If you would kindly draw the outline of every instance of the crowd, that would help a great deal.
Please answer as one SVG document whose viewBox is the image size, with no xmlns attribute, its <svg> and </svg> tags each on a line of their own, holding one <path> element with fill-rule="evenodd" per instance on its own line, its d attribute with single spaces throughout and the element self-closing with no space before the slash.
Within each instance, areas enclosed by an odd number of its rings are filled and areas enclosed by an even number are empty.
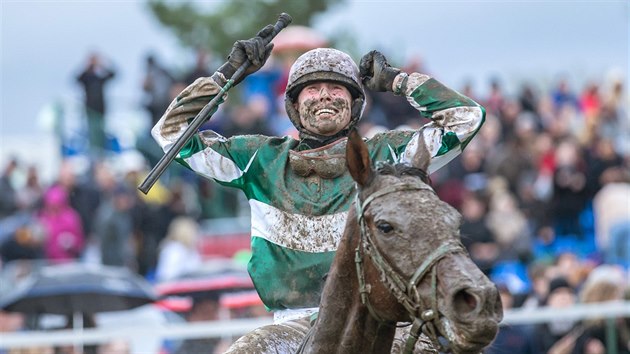
<svg viewBox="0 0 630 354">
<path fill-rule="evenodd" d="M 508 94 L 498 78 L 491 81 L 488 95 L 478 95 L 469 84 L 460 90 L 483 105 L 488 113 L 485 124 L 460 157 L 430 177 L 439 196 L 460 211 L 464 219 L 461 229 L 462 241 L 475 262 L 499 287 L 505 308 L 547 306 L 559 306 L 623 298 L 629 284 L 630 248 L 630 122 L 628 118 L 628 94 L 621 78 L 608 78 L 573 88 L 568 77 L 542 88 L 524 82 L 516 94 Z M 195 240 L 174 229 L 179 225 L 194 230 L 188 221 L 241 215 L 246 208 L 234 192 L 194 176 L 187 170 L 174 165 L 146 197 L 135 188 L 162 154 L 148 134 L 138 137 L 137 148 L 146 160 L 120 173 L 99 132 L 107 115 L 105 108 L 106 82 L 115 78 L 113 69 L 102 66 L 94 54 L 87 69 L 77 78 L 85 90 L 86 116 L 91 145 L 91 166 L 79 175 L 71 160 L 63 160 L 55 180 L 44 184 L 39 177 L 37 167 L 12 158 L 3 168 L 0 184 L 0 256 L 3 264 L 22 259 L 45 260 L 52 264 L 75 260 L 128 267 L 154 282 L 173 277 L 189 263 L 175 261 L 184 258 L 201 263 Z M 289 65 L 296 56 L 285 55 L 273 58 L 262 70 L 248 78 L 230 94 L 239 98 L 228 100 L 205 126 L 228 137 L 237 134 L 296 135 L 284 111 L 283 96 Z M 573 322 L 560 319 L 541 326 L 517 326 L 502 329 L 491 353 L 599 353 L 604 343 L 602 321 Z M 179 74 L 161 64 L 153 54 L 146 59 L 146 77 L 140 88 L 145 92 L 147 119 L 155 124 L 176 94 L 197 78 L 214 73 L 205 52 L 199 51 L 195 68 Z M 364 137 L 386 129 L 417 128 L 423 123 L 415 110 L 399 96 L 371 93 L 359 130 Z M 628 320 L 617 325 L 619 342 L 630 340 Z M 422 72 L 419 61 L 412 61 L 402 70 Z M 14 176 L 21 168 L 25 183 L 16 184 Z M 626 344 L 620 344 L 620 353 L 630 351 Z"/>
</svg>

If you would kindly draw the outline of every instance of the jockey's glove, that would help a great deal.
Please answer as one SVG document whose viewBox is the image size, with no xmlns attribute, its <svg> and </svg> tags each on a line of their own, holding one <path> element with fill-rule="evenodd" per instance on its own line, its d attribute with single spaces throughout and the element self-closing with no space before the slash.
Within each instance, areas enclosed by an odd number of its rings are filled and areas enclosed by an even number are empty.
<svg viewBox="0 0 630 354">
<path fill-rule="evenodd" d="M 386 57 L 381 53 L 379 51 L 373 50 L 363 56 L 360 62 L 360 74 L 363 84 L 370 90 L 379 92 L 394 91 L 393 84 L 396 77 L 401 71 L 400 69 L 392 67 L 388 64 Z"/>
<path fill-rule="evenodd" d="M 242 64 L 249 60 L 251 64 L 244 73 L 234 84 L 235 85 L 242 81 L 245 77 L 259 70 L 265 63 L 269 57 L 273 47 L 273 43 L 268 42 L 273 31 L 273 25 L 268 25 L 260 31 L 253 38 L 246 40 L 239 40 L 235 42 L 229 55 L 226 62 L 219 68 L 213 77 L 222 87 L 226 80 L 230 79 Z"/>
</svg>

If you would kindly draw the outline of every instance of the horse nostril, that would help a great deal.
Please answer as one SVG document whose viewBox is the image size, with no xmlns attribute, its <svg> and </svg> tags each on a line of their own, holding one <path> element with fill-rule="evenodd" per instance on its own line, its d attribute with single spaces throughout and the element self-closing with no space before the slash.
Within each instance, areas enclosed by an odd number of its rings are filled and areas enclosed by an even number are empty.
<svg viewBox="0 0 630 354">
<path fill-rule="evenodd" d="M 462 314 L 467 314 L 473 311 L 477 308 L 478 304 L 478 300 L 476 296 L 475 296 L 466 289 L 463 289 L 456 292 L 453 297 L 453 304 L 455 309 L 457 313 Z"/>
</svg>

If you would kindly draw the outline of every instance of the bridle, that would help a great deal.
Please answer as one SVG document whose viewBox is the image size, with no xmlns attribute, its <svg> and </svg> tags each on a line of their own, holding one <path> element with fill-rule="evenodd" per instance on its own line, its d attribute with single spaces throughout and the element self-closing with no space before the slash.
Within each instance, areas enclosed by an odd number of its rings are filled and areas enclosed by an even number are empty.
<svg viewBox="0 0 630 354">
<path fill-rule="evenodd" d="M 378 198 L 391 193 L 426 190 L 435 193 L 429 185 L 418 183 L 404 183 L 386 187 L 371 194 L 362 203 L 357 192 L 355 204 L 357 217 L 360 228 L 360 240 L 355 251 L 355 261 L 359 285 L 360 296 L 363 304 L 367 306 L 370 313 L 378 322 L 392 326 L 392 322 L 384 320 L 375 310 L 369 301 L 369 295 L 371 291 L 371 286 L 365 282 L 362 251 L 371 258 L 372 262 L 379 272 L 382 279 L 392 294 L 406 310 L 412 319 L 412 327 L 408 338 L 405 344 L 404 353 L 412 353 L 421 333 L 428 336 L 435 348 L 448 349 L 443 347 L 438 339 L 438 329 L 439 312 L 437 306 L 437 262 L 447 255 L 452 253 L 463 252 L 463 247 L 460 242 L 447 242 L 431 252 L 414 273 L 410 279 L 406 279 L 390 265 L 382 255 L 372 238 L 365 223 L 364 214 L 370 203 Z M 429 306 L 425 306 L 418 292 L 417 287 L 420 281 L 426 276 L 431 271 L 431 297 Z"/>
</svg>

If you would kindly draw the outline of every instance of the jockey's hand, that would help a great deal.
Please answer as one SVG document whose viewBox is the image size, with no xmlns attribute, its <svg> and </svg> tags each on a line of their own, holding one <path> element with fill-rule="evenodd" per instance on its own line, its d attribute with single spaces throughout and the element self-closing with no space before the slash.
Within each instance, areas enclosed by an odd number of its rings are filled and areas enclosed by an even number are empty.
<svg viewBox="0 0 630 354">
<path fill-rule="evenodd" d="M 266 44 L 273 31 L 273 26 L 269 25 L 264 28 L 253 38 L 246 40 L 239 40 L 235 42 L 227 60 L 217 71 L 223 74 L 226 80 L 231 78 L 241 65 L 249 59 L 250 65 L 243 75 L 233 84 L 235 85 L 242 81 L 246 76 L 259 70 L 265 63 L 269 57 L 273 47 L 273 43 Z"/>
<path fill-rule="evenodd" d="M 374 50 L 363 56 L 360 62 L 360 74 L 363 84 L 370 90 L 382 92 L 393 91 L 393 83 L 395 78 L 401 71 L 400 69 L 391 67 L 388 63 L 384 55 L 378 51 Z"/>
</svg>

